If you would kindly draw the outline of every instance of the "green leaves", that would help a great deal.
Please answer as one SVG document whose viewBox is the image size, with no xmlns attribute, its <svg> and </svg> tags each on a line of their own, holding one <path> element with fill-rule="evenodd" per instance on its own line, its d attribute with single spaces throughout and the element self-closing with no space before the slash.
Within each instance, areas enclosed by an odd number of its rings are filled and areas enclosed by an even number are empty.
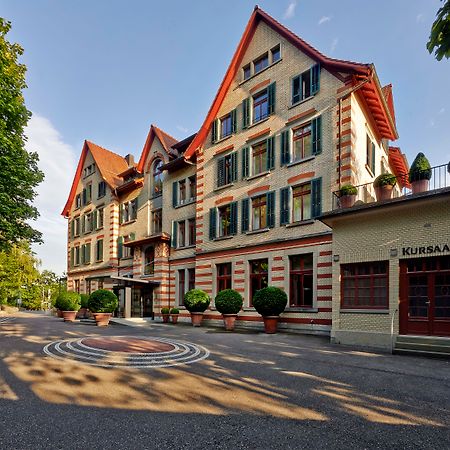
<svg viewBox="0 0 450 450">
<path fill-rule="evenodd" d="M 435 57 L 439 62 L 444 56 L 448 59 L 450 56 L 450 0 L 446 0 L 446 4 L 438 10 L 435 21 L 432 26 L 427 48 L 430 54 L 435 50 Z"/>
</svg>

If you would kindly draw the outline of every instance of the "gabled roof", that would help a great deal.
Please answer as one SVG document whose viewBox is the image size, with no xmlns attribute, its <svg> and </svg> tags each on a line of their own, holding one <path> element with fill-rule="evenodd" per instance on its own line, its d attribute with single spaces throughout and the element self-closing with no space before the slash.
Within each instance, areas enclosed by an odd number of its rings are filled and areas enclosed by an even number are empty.
<svg viewBox="0 0 450 450">
<path fill-rule="evenodd" d="M 140 159 L 137 165 L 137 170 L 142 173 L 144 170 L 144 166 L 154 140 L 155 136 L 158 138 L 161 144 L 170 157 L 176 158 L 178 155 L 174 153 L 171 149 L 172 146 L 176 144 L 179 141 L 166 133 L 154 125 L 152 123 L 145 143 L 142 151 Z"/>
<path fill-rule="evenodd" d="M 337 74 L 341 72 L 360 78 L 369 78 L 369 82 L 363 86 L 363 91 L 376 98 L 381 108 L 387 106 L 372 64 L 368 64 L 342 60 L 328 57 L 323 54 L 289 30 L 261 9 L 256 6 L 250 18 L 213 102 L 202 126 L 184 156 L 189 159 L 204 142 L 206 138 L 212 123 L 215 118 L 233 80 L 240 67 L 244 55 L 252 39 L 258 24 L 264 22 L 298 49 L 332 73 Z M 385 127 L 380 133 L 384 137 L 394 140 L 397 136 L 395 124 L 390 116 L 390 112 L 386 111 L 384 115 L 377 110 L 370 100 L 368 107 L 380 116 L 374 119 Z"/>
<path fill-rule="evenodd" d="M 104 181 L 109 185 L 111 189 L 114 189 L 120 185 L 122 181 L 117 175 L 127 169 L 128 165 L 125 159 L 121 156 L 95 144 L 89 141 L 85 140 L 69 195 L 68 199 L 62 212 L 63 216 L 67 217 L 71 208 L 72 204 L 74 200 L 78 184 L 81 178 L 83 167 L 89 150 Z"/>
<path fill-rule="evenodd" d="M 409 169 L 409 165 L 406 157 L 401 151 L 400 147 L 395 147 L 389 146 L 389 153 L 388 157 L 389 163 L 394 173 L 401 188 L 406 187 L 410 187 L 409 178 L 408 179 Z"/>
<path fill-rule="evenodd" d="M 390 112 L 392 118 L 395 124 L 396 121 L 395 114 L 393 97 L 392 84 L 388 84 L 388 85 L 382 87 L 382 92 L 385 99 Z"/>
</svg>

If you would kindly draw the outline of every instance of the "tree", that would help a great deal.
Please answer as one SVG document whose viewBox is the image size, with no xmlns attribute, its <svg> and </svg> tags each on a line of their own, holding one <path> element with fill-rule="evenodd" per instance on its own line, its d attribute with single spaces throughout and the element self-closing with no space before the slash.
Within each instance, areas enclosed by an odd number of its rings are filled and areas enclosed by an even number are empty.
<svg viewBox="0 0 450 450">
<path fill-rule="evenodd" d="M 23 49 L 17 44 L 8 42 L 6 35 L 10 29 L 11 24 L 0 17 L 0 250 L 8 249 L 14 244 L 24 239 L 30 242 L 42 242 L 41 233 L 31 227 L 26 221 L 38 217 L 39 213 L 32 203 L 36 195 L 35 188 L 43 179 L 43 174 L 38 167 L 38 154 L 26 151 L 24 129 L 31 115 L 25 106 L 22 92 L 26 87 L 25 77 L 26 67 L 18 62 L 18 57 L 23 54 Z"/>
<path fill-rule="evenodd" d="M 427 48 L 430 54 L 435 50 L 435 57 L 439 62 L 444 56 L 448 59 L 450 56 L 450 0 L 446 0 L 444 5 L 439 9 L 436 15 L 436 19 L 432 26 Z"/>
</svg>

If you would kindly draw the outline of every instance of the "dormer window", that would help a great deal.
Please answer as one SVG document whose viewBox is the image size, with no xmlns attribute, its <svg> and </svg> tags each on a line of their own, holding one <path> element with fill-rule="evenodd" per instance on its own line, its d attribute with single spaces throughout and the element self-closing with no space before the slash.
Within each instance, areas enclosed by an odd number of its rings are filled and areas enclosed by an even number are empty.
<svg viewBox="0 0 450 450">
<path fill-rule="evenodd" d="M 256 74 L 258 73 L 267 67 L 268 67 L 269 63 L 269 60 L 268 53 L 266 53 L 254 61 L 254 74 Z"/>
<path fill-rule="evenodd" d="M 280 45 L 278 45 L 271 49 L 272 63 L 272 64 L 276 62 L 281 58 Z"/>
<path fill-rule="evenodd" d="M 93 173 L 94 173 L 96 168 L 95 163 L 93 163 L 84 168 L 84 179 Z"/>
<path fill-rule="evenodd" d="M 278 45 L 274 46 L 271 50 L 266 52 L 251 62 L 242 67 L 242 72 L 244 81 L 261 72 L 281 59 L 281 48 L 279 43 Z"/>
</svg>

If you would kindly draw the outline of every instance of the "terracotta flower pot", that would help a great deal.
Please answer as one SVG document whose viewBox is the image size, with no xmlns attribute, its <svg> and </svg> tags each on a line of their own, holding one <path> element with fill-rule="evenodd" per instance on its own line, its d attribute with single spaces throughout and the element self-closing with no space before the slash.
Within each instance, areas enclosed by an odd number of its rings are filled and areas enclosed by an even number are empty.
<svg viewBox="0 0 450 450">
<path fill-rule="evenodd" d="M 63 318 L 63 312 L 59 309 L 57 309 L 57 317 L 59 318 Z"/>
<path fill-rule="evenodd" d="M 191 314 L 192 325 L 195 327 L 199 327 L 201 324 L 203 317 L 204 312 L 193 312 L 189 313 Z"/>
<path fill-rule="evenodd" d="M 79 318 L 86 318 L 87 314 L 87 308 L 80 308 L 80 309 L 77 313 L 76 317 Z"/>
<path fill-rule="evenodd" d="M 163 323 L 168 323 L 169 321 L 170 314 L 162 314 Z"/>
<path fill-rule="evenodd" d="M 378 201 L 383 201 L 388 200 L 392 198 L 393 186 L 388 184 L 386 185 L 374 187 L 375 192 L 377 200 Z"/>
<path fill-rule="evenodd" d="M 340 204 L 341 208 L 348 208 L 352 207 L 355 203 L 357 195 L 355 194 L 351 194 L 353 195 L 344 195 L 340 197 Z"/>
<path fill-rule="evenodd" d="M 237 314 L 222 314 L 225 328 L 226 331 L 233 331 L 235 327 L 235 323 L 237 316 Z"/>
<path fill-rule="evenodd" d="M 411 183 L 412 193 L 414 194 L 423 192 L 427 192 L 429 189 L 429 181 L 428 179 L 424 179 L 422 180 L 412 181 Z"/>
<path fill-rule="evenodd" d="M 273 334 L 277 332 L 278 323 L 279 319 L 279 316 L 266 316 L 262 318 L 264 322 L 265 333 L 269 334 Z"/>
<path fill-rule="evenodd" d="M 172 314 L 170 315 L 171 317 L 172 323 L 175 324 L 178 322 L 178 318 L 179 314 Z"/>
<path fill-rule="evenodd" d="M 97 326 L 108 326 L 110 319 L 112 315 L 111 313 L 93 313 L 95 321 Z"/>
<path fill-rule="evenodd" d="M 74 322 L 76 318 L 77 312 L 78 311 L 62 311 L 63 318 L 65 322 Z"/>
</svg>

